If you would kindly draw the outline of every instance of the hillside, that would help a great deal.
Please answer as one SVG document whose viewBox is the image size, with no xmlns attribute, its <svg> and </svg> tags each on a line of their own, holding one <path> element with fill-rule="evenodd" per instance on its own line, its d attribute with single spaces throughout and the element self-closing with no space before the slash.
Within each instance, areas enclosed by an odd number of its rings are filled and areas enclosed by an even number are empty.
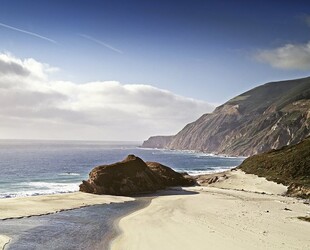
<svg viewBox="0 0 310 250">
<path fill-rule="evenodd" d="M 238 168 L 241 169 L 247 173 L 254 174 L 272 181 L 289 186 L 288 193 L 292 195 L 297 195 L 303 197 L 310 197 L 310 137 L 308 137 L 296 145 L 284 147 L 280 149 L 257 155 L 250 157 L 243 162 Z"/>
<path fill-rule="evenodd" d="M 267 83 L 246 92 L 230 100 L 224 104 L 216 108 L 214 112 L 210 114 L 205 114 L 196 121 L 185 126 L 178 134 L 166 138 L 160 137 L 160 141 L 165 143 L 160 145 L 164 148 L 186 150 L 194 150 L 219 154 L 248 156 L 280 148 L 286 145 L 296 144 L 310 134 L 310 77 L 301 79 Z M 155 136 L 144 142 L 142 147 L 158 147 L 158 137 Z"/>
</svg>

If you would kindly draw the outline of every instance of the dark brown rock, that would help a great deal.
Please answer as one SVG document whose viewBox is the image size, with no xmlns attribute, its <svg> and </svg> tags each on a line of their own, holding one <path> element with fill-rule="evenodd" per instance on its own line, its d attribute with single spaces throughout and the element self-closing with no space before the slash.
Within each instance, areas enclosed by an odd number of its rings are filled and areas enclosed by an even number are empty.
<svg viewBox="0 0 310 250">
<path fill-rule="evenodd" d="M 83 181 L 80 187 L 80 191 L 90 193 L 99 194 L 122 195 L 130 195 L 153 192 L 160 189 L 171 186 L 179 186 L 183 185 L 185 186 L 192 185 L 196 182 L 189 177 L 185 177 L 181 174 L 174 171 L 170 168 L 154 162 L 146 164 L 142 159 L 133 155 L 129 155 L 127 158 L 120 162 L 109 165 L 105 165 L 96 167 L 90 172 L 88 181 Z"/>
<path fill-rule="evenodd" d="M 147 165 L 151 170 L 159 175 L 163 181 L 164 185 L 168 187 L 169 186 L 191 186 L 195 184 L 195 180 L 186 173 L 179 173 L 166 166 L 156 162 L 146 162 Z"/>
</svg>

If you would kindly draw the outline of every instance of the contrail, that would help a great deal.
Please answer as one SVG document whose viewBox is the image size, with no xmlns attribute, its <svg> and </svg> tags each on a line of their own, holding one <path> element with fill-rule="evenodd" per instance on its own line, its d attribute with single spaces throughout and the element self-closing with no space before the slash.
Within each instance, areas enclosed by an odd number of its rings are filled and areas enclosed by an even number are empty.
<svg viewBox="0 0 310 250">
<path fill-rule="evenodd" d="M 0 22 L 0 26 L 16 31 L 30 35 L 44 40 L 48 41 L 52 43 L 57 44 L 57 42 L 56 41 L 51 39 L 35 33 L 24 30 L 8 25 L 5 24 Z"/>
<path fill-rule="evenodd" d="M 111 46 L 111 45 L 105 43 L 99 40 L 87 35 L 83 34 L 77 34 L 80 36 L 84 38 L 94 42 L 103 46 L 109 49 L 118 53 L 122 54 L 124 53 L 120 50 Z"/>
</svg>

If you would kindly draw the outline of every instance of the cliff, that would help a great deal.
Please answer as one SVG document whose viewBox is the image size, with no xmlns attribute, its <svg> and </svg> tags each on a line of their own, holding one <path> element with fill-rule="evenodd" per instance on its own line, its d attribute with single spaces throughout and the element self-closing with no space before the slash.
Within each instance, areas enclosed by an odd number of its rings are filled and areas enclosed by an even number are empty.
<svg viewBox="0 0 310 250">
<path fill-rule="evenodd" d="M 165 148 L 170 142 L 173 138 L 173 136 L 153 136 L 148 139 L 149 140 L 144 141 L 142 147 L 149 148 Z"/>
<path fill-rule="evenodd" d="M 272 149 L 278 149 L 286 145 L 296 144 L 310 134 L 310 77 L 301 79 L 277 82 L 273 82 L 262 85 L 246 92 L 230 100 L 224 104 L 216 108 L 214 112 L 210 114 L 205 114 L 196 121 L 185 126 L 179 133 L 172 137 L 160 137 L 162 143 L 158 143 L 158 137 L 152 137 L 143 143 L 143 147 L 157 147 L 182 150 L 196 150 L 211 153 L 231 155 L 248 156 L 268 151 Z"/>
</svg>

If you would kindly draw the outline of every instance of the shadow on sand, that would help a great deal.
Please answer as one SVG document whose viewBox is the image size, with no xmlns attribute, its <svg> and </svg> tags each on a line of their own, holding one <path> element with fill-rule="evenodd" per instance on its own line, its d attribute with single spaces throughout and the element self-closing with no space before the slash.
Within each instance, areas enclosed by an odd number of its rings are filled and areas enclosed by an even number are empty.
<svg viewBox="0 0 310 250">
<path fill-rule="evenodd" d="M 161 190 L 155 191 L 157 192 L 143 194 L 130 196 L 130 197 L 135 198 L 155 198 L 161 196 L 181 195 L 193 195 L 198 194 L 198 192 L 185 190 L 181 187 L 171 187 L 163 190 Z"/>
</svg>

